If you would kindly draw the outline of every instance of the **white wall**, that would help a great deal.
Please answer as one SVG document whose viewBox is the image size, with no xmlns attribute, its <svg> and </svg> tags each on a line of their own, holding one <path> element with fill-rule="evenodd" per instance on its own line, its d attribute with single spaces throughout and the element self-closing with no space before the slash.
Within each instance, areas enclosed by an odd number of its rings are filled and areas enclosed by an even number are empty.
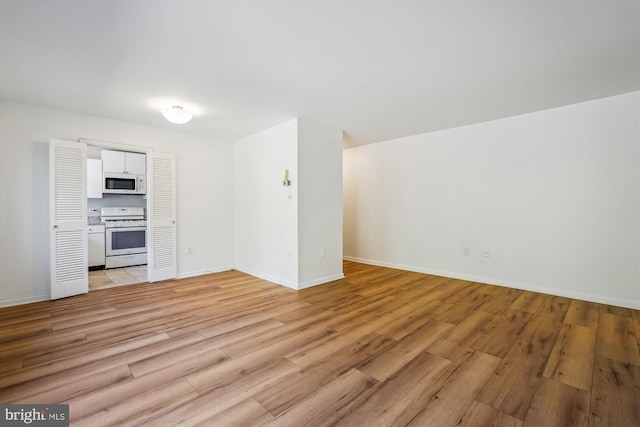
<svg viewBox="0 0 640 427">
<path fill-rule="evenodd" d="M 298 269 L 297 158 L 297 120 L 292 120 L 236 141 L 235 146 L 235 200 L 236 268 L 243 272 L 293 288 L 297 288 L 298 278 Z M 289 177 L 292 182 L 292 186 L 284 187 L 282 183 L 286 169 L 289 169 Z"/>
<path fill-rule="evenodd" d="M 342 273 L 342 134 L 340 130 L 336 130 L 302 119 L 295 119 L 236 141 L 236 205 L 236 269 L 295 289 L 316 285 L 344 277 Z M 285 169 L 289 169 L 290 186 L 282 186 Z"/>
<path fill-rule="evenodd" d="M 305 119 L 298 119 L 298 174 L 299 178 L 298 199 L 299 289 L 344 277 L 342 265 L 343 254 L 342 201 L 342 148 L 343 144 L 342 131 L 318 124 Z"/>
<path fill-rule="evenodd" d="M 344 152 L 344 218 L 346 258 L 384 265 L 629 307 L 640 308 L 640 169 L 639 92 L 622 95 L 510 118 L 349 149 Z M 464 248 L 470 248 L 470 256 L 464 256 Z M 484 257 L 484 250 L 490 250 L 490 257 Z"/>
<path fill-rule="evenodd" d="M 84 138 L 152 148 L 156 151 L 177 154 L 177 234 L 178 276 L 182 277 L 232 268 L 234 264 L 233 208 L 234 204 L 234 189 L 231 180 L 234 172 L 233 143 L 184 132 L 166 130 L 90 116 L 5 101 L 0 102 L 0 306 L 49 299 L 49 259 L 48 142 L 50 138 L 71 139 Z M 187 255 L 188 246 L 193 247 L 193 254 Z"/>
</svg>

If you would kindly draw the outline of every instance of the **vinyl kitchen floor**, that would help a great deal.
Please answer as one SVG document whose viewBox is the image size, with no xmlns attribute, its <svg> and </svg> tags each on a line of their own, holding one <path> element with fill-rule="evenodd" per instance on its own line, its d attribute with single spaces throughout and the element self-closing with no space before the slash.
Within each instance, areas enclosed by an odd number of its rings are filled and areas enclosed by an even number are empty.
<svg viewBox="0 0 640 427">
<path fill-rule="evenodd" d="M 89 289 L 93 290 L 109 288 L 143 282 L 147 282 L 147 265 L 142 265 L 140 266 L 136 266 L 113 269 L 103 270 L 89 271 Z"/>
</svg>

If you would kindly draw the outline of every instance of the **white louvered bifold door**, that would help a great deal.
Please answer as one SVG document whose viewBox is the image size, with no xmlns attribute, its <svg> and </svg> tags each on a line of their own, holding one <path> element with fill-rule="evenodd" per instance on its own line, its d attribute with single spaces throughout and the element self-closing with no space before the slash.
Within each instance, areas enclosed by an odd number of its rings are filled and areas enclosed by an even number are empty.
<svg viewBox="0 0 640 427">
<path fill-rule="evenodd" d="M 148 154 L 149 159 L 148 164 L 149 187 L 148 198 L 148 224 L 149 230 L 148 235 L 149 239 L 148 246 L 148 281 L 153 282 L 176 278 L 177 274 L 176 245 L 176 202 L 175 155 L 152 152 Z"/>
<path fill-rule="evenodd" d="M 50 143 L 49 155 L 50 193 L 50 254 L 51 258 L 50 271 L 50 299 L 56 299 L 88 292 L 87 227 L 86 172 L 86 144 L 52 139 Z"/>
</svg>

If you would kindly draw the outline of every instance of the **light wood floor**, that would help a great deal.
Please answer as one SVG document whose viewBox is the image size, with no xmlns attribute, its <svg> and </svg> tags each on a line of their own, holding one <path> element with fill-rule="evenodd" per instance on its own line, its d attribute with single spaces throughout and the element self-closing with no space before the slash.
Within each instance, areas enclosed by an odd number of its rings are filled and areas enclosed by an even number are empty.
<svg viewBox="0 0 640 427">
<path fill-rule="evenodd" d="M 176 281 L 103 289 L 67 299 L 0 309 L 0 403 L 69 403 L 72 425 L 86 426 L 143 424 L 165 426 L 185 425 L 362 426 L 640 426 L 640 315 L 638 311 L 451 279 L 345 262 L 346 279 L 297 292 L 233 271 Z"/>
</svg>

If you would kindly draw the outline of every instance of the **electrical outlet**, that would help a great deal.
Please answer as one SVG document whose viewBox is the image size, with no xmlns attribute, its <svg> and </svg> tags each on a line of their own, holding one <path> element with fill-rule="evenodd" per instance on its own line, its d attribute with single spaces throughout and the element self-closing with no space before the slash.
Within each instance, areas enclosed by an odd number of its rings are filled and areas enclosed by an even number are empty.
<svg viewBox="0 0 640 427">
<path fill-rule="evenodd" d="M 489 249 L 485 249 L 484 253 L 484 257 L 485 257 L 489 258 L 490 256 L 490 251 Z"/>
<path fill-rule="evenodd" d="M 189 254 L 193 254 L 193 249 L 190 245 L 187 249 L 187 253 Z"/>
<path fill-rule="evenodd" d="M 326 253 L 325 254 L 325 249 L 321 249 L 320 251 L 320 255 L 321 257 L 325 257 Z"/>
<path fill-rule="evenodd" d="M 464 248 L 464 256 L 470 256 L 470 248 Z"/>
</svg>

